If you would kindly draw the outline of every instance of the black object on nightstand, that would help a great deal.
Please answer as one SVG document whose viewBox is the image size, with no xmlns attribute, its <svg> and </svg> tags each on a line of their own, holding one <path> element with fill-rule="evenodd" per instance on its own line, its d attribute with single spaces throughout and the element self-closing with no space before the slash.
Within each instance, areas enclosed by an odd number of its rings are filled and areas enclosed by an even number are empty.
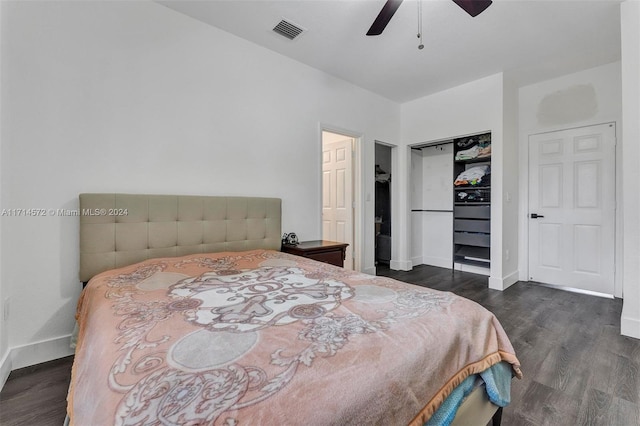
<svg viewBox="0 0 640 426">
<path fill-rule="evenodd" d="M 344 267 L 344 260 L 346 256 L 346 249 L 349 244 L 330 241 L 320 240 L 315 240 L 313 241 L 303 241 L 296 245 L 282 244 L 281 251 L 283 252 L 308 258 L 341 267 Z"/>
</svg>

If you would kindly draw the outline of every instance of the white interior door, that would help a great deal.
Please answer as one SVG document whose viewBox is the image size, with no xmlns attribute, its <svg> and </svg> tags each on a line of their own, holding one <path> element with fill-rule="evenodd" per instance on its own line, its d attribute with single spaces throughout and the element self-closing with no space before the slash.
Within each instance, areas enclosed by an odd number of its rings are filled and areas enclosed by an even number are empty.
<svg viewBox="0 0 640 426">
<path fill-rule="evenodd" d="M 615 126 L 611 123 L 529 136 L 529 280 L 614 295 L 615 194 Z"/>
<path fill-rule="evenodd" d="M 346 251 L 344 267 L 348 269 L 353 269 L 353 190 L 352 161 L 353 139 L 349 138 L 335 142 L 323 143 L 322 183 L 323 199 L 323 240 L 340 242 L 349 244 Z"/>
</svg>

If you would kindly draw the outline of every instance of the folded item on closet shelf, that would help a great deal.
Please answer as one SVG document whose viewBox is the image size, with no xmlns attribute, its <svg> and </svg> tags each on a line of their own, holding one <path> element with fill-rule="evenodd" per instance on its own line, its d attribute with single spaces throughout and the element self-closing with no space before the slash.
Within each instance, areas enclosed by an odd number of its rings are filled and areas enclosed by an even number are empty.
<svg viewBox="0 0 640 426">
<path fill-rule="evenodd" d="M 460 173 L 455 180 L 454 183 L 455 186 L 466 185 L 477 185 L 481 182 L 483 177 L 490 172 L 490 167 L 487 165 L 479 165 L 470 168 Z"/>
<path fill-rule="evenodd" d="M 478 157 L 480 151 L 480 147 L 478 145 L 474 145 L 474 146 L 468 149 L 460 151 L 456 153 L 455 160 L 466 160 L 473 159 Z"/>
<path fill-rule="evenodd" d="M 491 145 L 487 145 L 479 150 L 477 158 L 482 158 L 491 156 Z"/>
<path fill-rule="evenodd" d="M 467 190 L 456 191 L 456 201 L 461 202 L 486 202 L 490 200 L 490 190 L 484 189 L 474 189 L 472 188 Z M 484 187 L 486 184 L 485 179 L 483 176 L 482 182 Z"/>
<path fill-rule="evenodd" d="M 456 153 L 455 160 L 459 161 L 462 160 L 470 160 L 478 158 L 482 158 L 491 156 L 491 144 L 485 146 L 481 145 L 475 145 L 468 149 L 460 151 Z"/>
</svg>

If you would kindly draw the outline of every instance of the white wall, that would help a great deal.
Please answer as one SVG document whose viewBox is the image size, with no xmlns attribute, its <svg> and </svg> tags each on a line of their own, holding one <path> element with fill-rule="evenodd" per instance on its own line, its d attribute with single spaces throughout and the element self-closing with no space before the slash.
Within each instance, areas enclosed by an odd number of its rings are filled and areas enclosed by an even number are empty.
<svg viewBox="0 0 640 426">
<path fill-rule="evenodd" d="M 623 284 L 624 301 L 621 319 L 621 331 L 623 335 L 640 338 L 640 191 L 638 191 L 640 156 L 640 81 L 638 77 L 640 73 L 640 2 L 628 0 L 621 4 L 622 68 L 622 94 L 623 116 L 622 134 L 624 142 L 623 147 L 623 177 L 622 181 L 624 229 L 623 245 L 624 249 Z"/>
<path fill-rule="evenodd" d="M 321 237 L 320 125 L 326 124 L 362 135 L 361 169 L 363 199 L 373 199 L 374 140 L 395 141 L 399 139 L 400 107 L 395 103 L 151 2 L 55 2 L 2 2 L 2 141 L 0 201 L 3 208 L 76 208 L 79 192 L 116 192 L 270 196 L 283 198 L 283 229 L 295 230 L 302 240 Z M 78 222 L 76 217 L 3 217 L 2 222 L 1 295 L 13 298 L 5 343 L 0 340 L 0 351 L 12 347 L 13 368 L 65 355 L 80 286 L 78 282 Z M 373 270 L 373 202 L 368 201 L 361 210 L 363 270 Z"/>
<path fill-rule="evenodd" d="M 502 119 L 501 109 L 502 99 L 502 74 L 496 74 L 491 76 L 471 82 L 406 103 L 401 106 L 402 115 L 401 136 L 403 145 L 412 145 L 425 142 L 451 139 L 456 136 L 472 134 L 491 129 L 491 125 L 501 127 Z"/>
<path fill-rule="evenodd" d="M 8 332 L 4 318 L 4 295 L 2 277 L 2 262 L 0 261 L 0 388 L 3 386 L 11 370 L 12 366 L 8 358 L 9 353 L 8 340 Z M 0 122 L 2 122 L 2 98 L 1 94 L 3 85 L 2 81 L 3 73 L 3 64 L 2 57 L 0 54 Z M 0 126 L 0 177 L 2 172 L 2 153 L 3 127 Z M 6 24 L 3 13 L 4 7 L 3 2 L 0 2 L 0 29 L 4 27 Z M 0 184 L 0 211 L 2 211 L 3 206 L 1 193 L 2 189 Z M 3 32 L 0 30 L 0 47 L 3 43 Z M 2 226 L 0 226 L 0 241 L 2 241 Z M 0 244 L 0 259 L 2 258 L 2 249 Z M 4 220 L 0 215 L 0 221 Z"/>
<path fill-rule="evenodd" d="M 493 287 L 503 287 L 502 254 L 503 250 L 501 222 L 502 212 L 502 186 L 500 182 L 502 174 L 503 142 L 503 75 L 500 73 L 449 89 L 402 105 L 401 139 L 403 144 L 398 150 L 410 150 L 408 146 L 425 142 L 449 139 L 454 137 L 492 131 L 492 183 L 491 260 L 490 282 Z M 411 269 L 409 250 L 401 245 L 396 252 L 400 256 L 391 264 L 398 269 Z M 400 216 L 405 222 L 399 226 L 404 232 L 399 241 L 411 242 L 410 213 L 405 210 Z M 399 174 L 400 187 L 409 188 L 409 174 Z M 395 210 L 406 209 L 409 204 L 405 203 Z M 407 170 L 409 166 L 403 165 L 400 170 Z"/>
<path fill-rule="evenodd" d="M 520 188 L 520 216 L 526 219 L 528 212 L 528 137 L 532 134 L 609 122 L 615 122 L 617 126 L 618 146 L 617 160 L 618 165 L 622 164 L 620 127 L 622 110 L 621 62 L 616 62 L 520 88 L 519 92 Z M 617 252 L 616 279 L 616 296 L 622 297 L 622 208 L 617 208 L 616 247 Z M 520 223 L 520 280 L 528 280 L 528 221 L 523 219 Z M 560 95 L 564 109 L 556 108 L 548 100 Z M 621 200 L 621 168 L 618 167 L 617 186 L 618 190 L 617 199 Z M 567 109 L 574 111 L 571 115 L 566 114 Z M 584 109 L 585 103 L 590 104 Z"/>
<path fill-rule="evenodd" d="M 501 165 L 503 179 L 498 184 L 502 186 L 501 191 L 497 192 L 493 191 L 493 176 L 492 180 L 492 193 L 497 195 L 501 194 L 502 214 L 502 281 L 495 281 L 489 282 L 494 289 L 504 289 L 518 281 L 519 277 L 518 267 L 519 247 L 519 236 L 517 231 L 519 227 L 519 171 L 518 156 L 519 152 L 518 135 L 518 88 L 509 75 L 505 74 L 503 84 L 503 140 Z M 497 200 L 493 198 L 492 203 Z"/>
</svg>

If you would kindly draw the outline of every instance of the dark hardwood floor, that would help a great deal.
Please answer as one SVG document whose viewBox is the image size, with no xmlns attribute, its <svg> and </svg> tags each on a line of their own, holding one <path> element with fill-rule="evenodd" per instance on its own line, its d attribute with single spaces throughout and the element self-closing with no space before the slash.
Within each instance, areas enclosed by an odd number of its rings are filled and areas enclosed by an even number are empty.
<svg viewBox="0 0 640 426">
<path fill-rule="evenodd" d="M 619 335 L 622 301 L 598 298 L 519 282 L 503 292 L 487 289 L 487 277 L 421 265 L 408 272 L 392 271 L 382 266 L 378 266 L 378 274 L 445 291 L 451 291 L 475 301 L 489 309 L 498 317 L 510 338 L 522 365 L 525 379 L 512 381 L 512 403 L 503 411 L 502 426 L 548 425 L 552 426 L 577 425 L 628 426 L 640 425 L 640 341 Z M 0 425 L 61 425 L 65 415 L 67 386 L 69 382 L 72 357 L 62 359 L 12 372 L 0 395 Z"/>
<path fill-rule="evenodd" d="M 62 426 L 66 415 L 66 398 L 70 379 L 73 357 L 64 358 L 12 371 L 0 394 L 0 425 L 5 426 Z"/>
</svg>

